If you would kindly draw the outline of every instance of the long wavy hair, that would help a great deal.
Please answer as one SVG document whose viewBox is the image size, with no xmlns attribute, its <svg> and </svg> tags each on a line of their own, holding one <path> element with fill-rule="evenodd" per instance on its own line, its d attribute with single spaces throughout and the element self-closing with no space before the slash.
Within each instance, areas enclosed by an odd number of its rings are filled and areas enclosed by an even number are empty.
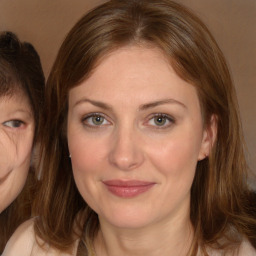
<svg viewBox="0 0 256 256">
<path fill-rule="evenodd" d="M 96 8 L 81 18 L 68 34 L 59 51 L 48 80 L 46 88 L 46 102 L 41 164 L 42 170 L 42 186 L 35 205 L 35 214 L 39 216 L 35 222 L 35 234 L 51 245 L 62 250 L 69 249 L 75 238 L 73 228 L 78 212 L 84 212 L 80 227 L 75 231 L 81 241 L 78 250 L 78 254 L 86 253 L 91 256 L 91 244 L 99 228 L 98 215 L 88 206 L 79 193 L 74 182 L 67 144 L 66 129 L 69 90 L 88 78 L 104 56 L 112 51 L 124 46 L 131 45 L 153 46 L 161 49 L 178 75 L 196 88 L 200 102 L 205 126 L 209 124 L 211 115 L 217 116 L 217 135 L 216 142 L 208 158 L 198 162 L 196 173 L 191 190 L 191 199 L 190 216 L 195 232 L 194 242 L 191 247 L 190 255 L 196 255 L 198 247 L 207 256 L 206 247 L 212 247 L 226 251 L 240 244 L 242 235 L 255 244 L 256 221 L 253 217 L 253 206 L 250 202 L 251 193 L 247 185 L 247 165 L 245 159 L 237 99 L 225 58 L 207 27 L 193 13 L 183 6 L 172 1 L 166 0 L 112 0 Z"/>
<path fill-rule="evenodd" d="M 20 91 L 24 92 L 27 96 L 34 116 L 35 125 L 34 145 L 39 137 L 40 118 L 43 108 L 44 90 L 45 80 L 39 56 L 33 46 L 29 43 L 22 43 L 15 34 L 8 32 L 2 32 L 0 35 L 0 101 L 2 97 L 10 97 L 19 92 Z M 0 215 L 0 255 L 2 252 L 6 243 L 16 228 L 25 220 L 31 216 L 31 207 L 35 183 L 36 181 L 34 170 L 30 170 L 28 176 L 24 189 L 21 193 Z"/>
</svg>

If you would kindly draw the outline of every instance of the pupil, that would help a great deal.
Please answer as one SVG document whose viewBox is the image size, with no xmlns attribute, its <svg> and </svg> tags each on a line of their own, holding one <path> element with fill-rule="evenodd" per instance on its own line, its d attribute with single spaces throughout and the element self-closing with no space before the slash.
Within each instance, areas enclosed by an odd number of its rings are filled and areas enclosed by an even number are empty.
<svg viewBox="0 0 256 256">
<path fill-rule="evenodd" d="M 166 121 L 166 118 L 164 117 L 156 117 L 155 120 L 156 125 L 161 126 L 159 125 L 164 125 Z"/>
<path fill-rule="evenodd" d="M 99 116 L 95 116 L 93 119 L 93 123 L 97 125 L 104 123 L 103 122 L 103 118 Z"/>
<path fill-rule="evenodd" d="M 13 126 L 15 127 L 19 127 L 20 125 L 20 121 L 16 120 L 14 121 L 13 122 Z"/>
</svg>

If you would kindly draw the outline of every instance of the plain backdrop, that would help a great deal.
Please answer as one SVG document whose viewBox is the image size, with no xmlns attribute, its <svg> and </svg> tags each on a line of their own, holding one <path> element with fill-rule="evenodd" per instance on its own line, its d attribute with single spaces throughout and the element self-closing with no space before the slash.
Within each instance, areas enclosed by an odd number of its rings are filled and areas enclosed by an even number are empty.
<svg viewBox="0 0 256 256">
<path fill-rule="evenodd" d="M 249 166 L 256 175 L 256 0 L 175 0 L 187 6 L 198 14 L 208 26 L 218 42 L 226 57 L 231 71 L 236 88 L 240 107 L 244 132 L 248 150 L 247 155 Z M 40 54 L 44 71 L 47 77 L 61 43 L 67 33 L 77 20 L 87 11 L 97 5 L 104 2 L 103 0 L 0 0 L 0 31 L 9 30 L 15 32 L 22 41 L 27 41 L 32 43 Z M 252 176 L 250 181 L 256 189 L 256 181 Z"/>
</svg>

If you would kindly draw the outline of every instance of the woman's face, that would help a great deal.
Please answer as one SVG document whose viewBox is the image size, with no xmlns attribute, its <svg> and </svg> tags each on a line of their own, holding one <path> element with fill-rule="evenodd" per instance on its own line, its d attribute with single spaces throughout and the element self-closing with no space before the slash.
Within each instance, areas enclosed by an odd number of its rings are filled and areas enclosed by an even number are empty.
<svg viewBox="0 0 256 256">
<path fill-rule="evenodd" d="M 12 201 L 16 198 L 21 191 L 25 183 L 30 165 L 31 155 L 34 133 L 34 120 L 29 101 L 25 94 L 21 92 L 19 92 L 11 96 L 4 96 L 0 98 L 0 153 L 0 212 L 10 205 Z"/>
<path fill-rule="evenodd" d="M 210 139 L 207 131 L 203 129 L 203 125 L 199 101 L 195 88 L 180 78 L 174 71 L 162 53 L 158 49 L 129 46 L 115 51 L 105 57 L 97 67 L 92 75 L 78 86 L 70 90 L 69 99 L 68 122 L 68 142 L 75 181 L 83 198 L 94 211 L 98 213 L 100 221 L 121 228 L 137 228 L 184 217 L 189 219 L 190 191 L 197 163 L 207 155 L 210 147 Z"/>
</svg>

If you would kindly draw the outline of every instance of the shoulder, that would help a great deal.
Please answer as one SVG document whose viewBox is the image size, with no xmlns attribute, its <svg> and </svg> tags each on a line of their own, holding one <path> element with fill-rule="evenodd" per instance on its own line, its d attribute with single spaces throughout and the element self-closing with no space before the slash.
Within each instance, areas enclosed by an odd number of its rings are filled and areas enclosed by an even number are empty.
<svg viewBox="0 0 256 256">
<path fill-rule="evenodd" d="M 2 256 L 14 256 L 18 255 L 23 256 L 30 255 L 30 254 L 32 250 L 34 242 L 35 244 L 35 239 L 33 227 L 34 220 L 32 219 L 27 221 L 20 225 L 16 231 L 14 233 L 8 242 Z"/>
<path fill-rule="evenodd" d="M 75 242 L 74 249 L 72 253 L 71 254 L 60 252 L 60 251 L 45 245 L 43 247 L 38 245 L 37 240 L 39 241 L 41 239 L 36 239 L 34 231 L 34 219 L 32 219 L 25 222 L 21 225 L 19 227 L 12 236 L 8 242 L 2 256 L 18 256 L 16 255 L 23 256 L 72 256 L 76 255 L 77 245 L 78 245 L 78 241 Z"/>
<path fill-rule="evenodd" d="M 209 247 L 205 249 L 207 249 L 207 255 L 212 256 L 224 256 L 222 255 L 229 256 L 256 256 L 256 251 L 253 246 L 252 246 L 248 240 L 244 239 L 238 247 L 237 246 L 223 251 L 222 249 L 213 249 Z M 197 256 L 202 256 L 204 255 L 202 251 L 199 248 L 199 252 Z"/>
<path fill-rule="evenodd" d="M 238 256 L 256 256 L 256 251 L 253 247 L 249 242 L 250 241 L 244 240 L 241 244 L 239 250 Z"/>
</svg>

